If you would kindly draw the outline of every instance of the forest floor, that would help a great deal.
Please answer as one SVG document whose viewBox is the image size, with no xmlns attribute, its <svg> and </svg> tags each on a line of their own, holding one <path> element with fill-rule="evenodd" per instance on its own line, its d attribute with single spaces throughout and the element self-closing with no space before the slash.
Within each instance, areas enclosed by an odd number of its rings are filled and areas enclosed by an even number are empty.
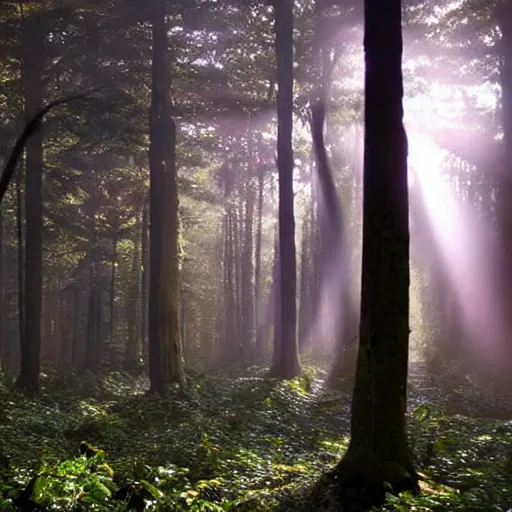
<svg viewBox="0 0 512 512">
<path fill-rule="evenodd" d="M 282 383 L 266 377 L 264 369 L 255 367 L 231 374 L 213 372 L 191 380 L 185 397 L 177 391 L 164 398 L 148 396 L 146 380 L 118 373 L 95 377 L 78 377 L 50 372 L 43 377 L 43 394 L 36 400 L 27 400 L 4 384 L 0 385 L 0 510 L 11 510 L 13 501 L 24 510 L 96 510 L 101 511 L 144 510 L 221 512 L 299 511 L 316 512 L 343 509 L 329 492 L 311 498 L 312 485 L 341 458 L 348 444 L 350 393 L 324 390 L 325 371 L 308 366 L 304 377 Z M 506 511 L 512 507 L 512 400 L 469 383 L 447 395 L 439 390 L 418 365 L 411 368 L 409 420 L 410 441 L 416 465 L 422 477 L 422 495 L 391 497 L 384 510 L 409 510 Z M 80 457 L 80 446 L 87 456 Z"/>
</svg>

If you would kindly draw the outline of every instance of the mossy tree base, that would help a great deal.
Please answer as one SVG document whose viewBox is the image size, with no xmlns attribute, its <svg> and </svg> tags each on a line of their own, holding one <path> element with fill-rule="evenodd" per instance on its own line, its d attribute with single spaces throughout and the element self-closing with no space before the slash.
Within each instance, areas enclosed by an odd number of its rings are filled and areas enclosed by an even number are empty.
<svg viewBox="0 0 512 512">
<path fill-rule="evenodd" d="M 418 476 L 414 470 L 408 467 L 408 462 L 404 463 L 398 460 L 379 460 L 378 456 L 370 452 L 362 452 L 350 449 L 334 470 L 329 474 L 329 478 L 346 511 L 360 511 L 369 510 L 373 507 L 380 506 L 384 503 L 387 493 L 397 494 L 406 491 L 419 492 Z"/>
</svg>

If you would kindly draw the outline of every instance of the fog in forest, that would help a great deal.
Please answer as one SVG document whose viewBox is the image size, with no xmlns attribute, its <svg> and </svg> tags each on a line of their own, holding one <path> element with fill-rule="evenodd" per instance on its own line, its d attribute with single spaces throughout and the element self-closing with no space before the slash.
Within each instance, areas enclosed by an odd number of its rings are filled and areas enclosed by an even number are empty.
<svg viewBox="0 0 512 512">
<path fill-rule="evenodd" d="M 0 510 L 205 511 L 511 510 L 512 504 L 512 87 L 512 0 L 438 2 L 434 0 L 322 0 L 153 0 L 141 3 L 134 0 L 0 0 L 0 440 Z"/>
</svg>

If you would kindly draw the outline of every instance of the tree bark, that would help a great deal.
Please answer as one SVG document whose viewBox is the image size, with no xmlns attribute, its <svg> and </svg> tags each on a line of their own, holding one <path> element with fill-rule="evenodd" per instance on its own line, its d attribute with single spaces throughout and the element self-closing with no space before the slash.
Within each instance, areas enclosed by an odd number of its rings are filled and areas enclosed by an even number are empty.
<svg viewBox="0 0 512 512">
<path fill-rule="evenodd" d="M 394 0 L 384 3 L 379 0 L 365 0 L 365 129 L 362 288 L 360 342 L 352 407 L 351 438 L 347 453 L 338 466 L 335 474 L 343 493 L 352 492 L 365 505 L 381 504 L 385 497 L 387 482 L 395 492 L 417 488 L 417 477 L 408 451 L 405 420 L 409 333 L 409 250 L 407 156 L 407 140 L 403 124 L 403 105 L 401 0 Z"/>
<path fill-rule="evenodd" d="M 99 202 L 98 200 L 97 183 L 94 173 L 88 173 L 84 178 L 84 185 L 88 193 L 88 197 L 86 205 L 89 228 L 89 244 L 87 258 L 89 276 L 88 281 L 87 318 L 85 356 L 85 369 L 91 371 L 96 371 L 99 366 L 101 358 L 101 326 L 103 319 L 101 303 L 102 295 L 99 286 L 100 279 L 98 275 L 101 268 L 101 259 L 98 235 L 98 230 L 97 215 Z"/>
<path fill-rule="evenodd" d="M 253 153 L 253 132 L 250 119 L 249 118 L 248 139 L 248 158 L 245 201 L 245 222 L 243 228 L 244 239 L 242 255 L 242 271 L 241 275 L 242 285 L 242 303 L 243 335 L 241 340 L 242 352 L 242 360 L 246 361 L 254 353 L 255 333 L 254 319 L 255 315 L 254 284 L 254 268 L 253 251 L 254 247 L 253 232 L 254 214 Z"/>
<path fill-rule="evenodd" d="M 125 371 L 135 371 L 140 366 L 140 348 L 138 330 L 137 315 L 140 290 L 140 242 L 141 238 L 140 234 L 144 228 L 142 216 L 139 215 L 137 223 L 138 227 L 138 232 L 135 238 L 132 256 L 132 260 L 126 305 L 127 340 L 125 345 L 124 364 Z"/>
<path fill-rule="evenodd" d="M 296 260 L 293 180 L 294 162 L 292 142 L 293 120 L 293 0 L 278 0 L 274 3 L 275 23 L 275 48 L 277 64 L 278 84 L 277 112 L 278 122 L 277 156 L 279 183 L 279 223 L 280 311 L 281 320 L 280 329 L 280 340 L 278 357 L 271 371 L 277 378 L 293 378 L 301 373 L 298 353 L 296 297 Z"/>
<path fill-rule="evenodd" d="M 42 185 L 43 163 L 43 133 L 39 129 L 26 144 L 26 199 L 25 203 L 26 225 L 24 298 L 25 330 L 20 347 L 21 359 L 20 372 L 17 382 L 17 387 L 30 397 L 39 394 L 39 382 L 41 351 L 41 312 L 42 290 Z M 23 86 L 25 101 L 25 113 L 28 120 L 42 109 L 43 95 L 43 80 L 42 76 L 44 55 L 43 51 L 45 39 L 42 23 L 36 12 L 23 22 L 23 43 L 22 47 L 23 69 Z"/>
<path fill-rule="evenodd" d="M 310 314 L 311 308 L 311 298 L 310 293 L 312 276 L 309 252 L 309 248 L 312 244 L 311 230 L 312 220 L 310 217 L 310 212 L 306 212 L 302 223 L 301 244 L 300 267 L 299 307 L 298 328 L 298 338 L 299 346 L 301 350 L 306 346 L 309 336 L 309 332 L 312 326 L 312 319 Z"/>
<path fill-rule="evenodd" d="M 95 274 L 92 270 L 90 281 L 92 283 L 89 290 L 88 307 L 87 328 L 86 355 L 85 368 L 90 371 L 94 371 L 98 370 L 101 357 L 101 326 L 102 322 L 101 291 L 95 283 Z"/>
<path fill-rule="evenodd" d="M 24 261 L 25 259 L 24 244 L 23 199 L 22 186 L 23 173 L 21 168 L 17 171 L 16 180 L 16 226 L 17 248 L 17 292 L 18 314 L 18 335 L 20 348 L 24 344 L 25 336 L 25 316 L 24 312 L 25 308 L 24 293 L 24 276 L 25 268 Z"/>
<path fill-rule="evenodd" d="M 227 210 L 226 219 L 226 237 L 225 274 L 226 278 L 225 299 L 225 352 L 226 360 L 231 360 L 236 356 L 237 330 L 236 316 L 237 312 L 236 307 L 236 285 L 234 255 L 234 237 L 233 214 L 231 205 L 229 205 Z"/>
<path fill-rule="evenodd" d="M 512 329 L 512 266 L 510 259 L 512 252 L 512 207 L 510 201 L 512 190 L 512 0 L 501 0 L 497 2 L 496 13 L 496 19 L 502 35 L 499 45 L 500 51 L 501 118 L 503 130 L 503 160 L 499 168 L 500 173 L 497 180 L 497 208 L 502 244 L 502 277 L 503 289 L 499 290 L 501 296 L 502 312 L 503 318 L 508 319 L 508 330 Z M 502 370 L 506 374 L 510 374 L 509 366 L 512 359 L 512 349 L 509 349 L 508 357 L 504 357 Z"/>
<path fill-rule="evenodd" d="M 243 318 L 242 295 L 242 267 L 243 223 L 243 197 L 237 197 L 237 204 L 233 211 L 233 241 L 234 245 L 233 252 L 233 257 L 235 276 L 235 312 L 234 319 L 236 323 L 236 336 L 235 343 L 237 356 L 241 357 L 241 346 L 243 339 Z"/>
<path fill-rule="evenodd" d="M 153 8 L 152 21 L 153 48 L 152 53 L 152 95 L 150 113 L 150 148 L 149 152 L 150 170 L 150 280 L 149 303 L 149 373 L 152 392 L 164 394 L 171 382 L 178 382 L 183 388 L 185 384 L 185 375 L 183 369 L 179 322 L 180 307 L 179 288 L 179 255 L 178 236 L 179 228 L 177 179 L 175 155 L 176 145 L 176 128 L 171 113 L 171 80 L 168 56 L 167 26 L 164 0 L 158 0 Z"/>
<path fill-rule="evenodd" d="M 72 351 L 73 336 L 72 327 L 72 301 L 73 293 L 71 288 L 67 287 L 60 292 L 60 316 L 59 320 L 60 330 L 60 342 L 58 360 L 59 364 L 63 366 L 70 363 Z"/>
<path fill-rule="evenodd" d="M 79 349 L 79 335 L 80 313 L 80 291 L 78 286 L 74 286 L 72 292 L 73 297 L 72 312 L 72 337 L 71 360 L 71 364 L 73 368 L 78 369 L 81 365 Z"/>
<path fill-rule="evenodd" d="M 282 305 L 281 298 L 281 281 L 280 276 L 281 270 L 279 250 L 280 250 L 279 241 L 278 230 L 276 230 L 274 242 L 274 260 L 272 272 L 272 286 L 269 298 L 269 308 L 272 312 L 273 334 L 273 344 L 272 361 L 271 374 L 279 377 L 277 372 L 282 362 L 282 320 L 281 309 Z"/>
<path fill-rule="evenodd" d="M 114 347 L 115 331 L 115 297 L 116 275 L 116 271 L 119 231 L 119 220 L 116 216 L 113 223 L 112 242 L 112 258 L 111 271 L 110 294 L 109 310 L 110 316 L 110 337 L 109 341 L 111 354 Z"/>
<path fill-rule="evenodd" d="M 148 363 L 148 334 L 147 330 L 148 320 L 148 293 L 149 285 L 148 281 L 149 273 L 149 259 L 148 242 L 149 224 L 148 203 L 146 202 L 143 207 L 142 216 L 141 243 L 141 251 L 142 271 L 140 275 L 141 282 L 140 287 L 141 291 L 140 304 L 140 342 L 142 349 L 142 356 L 144 363 Z"/>
<path fill-rule="evenodd" d="M 264 170 L 262 163 L 260 162 L 258 174 L 258 186 L 257 209 L 257 221 L 255 247 L 255 280 L 254 284 L 255 304 L 256 347 L 256 353 L 260 356 L 263 352 L 263 327 L 261 324 L 261 269 L 262 241 L 263 209 Z"/>
</svg>

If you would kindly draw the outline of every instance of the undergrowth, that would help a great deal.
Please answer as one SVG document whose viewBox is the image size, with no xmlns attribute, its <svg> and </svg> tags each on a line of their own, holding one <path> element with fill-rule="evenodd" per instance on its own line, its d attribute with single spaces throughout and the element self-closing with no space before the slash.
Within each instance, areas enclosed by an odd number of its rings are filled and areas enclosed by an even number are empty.
<svg viewBox="0 0 512 512">
<path fill-rule="evenodd" d="M 26 399 L 3 383 L 0 388 L 0 510 L 125 511 L 235 511 L 242 512 L 343 510 L 327 486 L 321 495 L 313 491 L 314 485 L 341 458 L 348 443 L 350 401 L 347 393 L 324 390 L 325 374 L 319 369 L 309 369 L 303 378 L 281 383 L 267 377 L 263 369 L 255 367 L 234 377 L 213 373 L 191 381 L 185 396 L 174 390 L 165 399 L 146 394 L 146 381 L 115 372 L 101 377 L 65 375 L 53 372 L 43 378 L 43 395 L 37 400 Z M 418 378 L 411 385 L 409 433 L 414 458 L 422 479 L 420 495 L 389 496 L 384 510 L 459 511 L 506 510 L 512 506 L 512 422 L 467 414 L 477 409 L 466 402 L 467 395 L 478 401 L 478 392 L 453 394 L 450 400 Z M 488 404 L 490 397 L 479 401 Z"/>
</svg>

